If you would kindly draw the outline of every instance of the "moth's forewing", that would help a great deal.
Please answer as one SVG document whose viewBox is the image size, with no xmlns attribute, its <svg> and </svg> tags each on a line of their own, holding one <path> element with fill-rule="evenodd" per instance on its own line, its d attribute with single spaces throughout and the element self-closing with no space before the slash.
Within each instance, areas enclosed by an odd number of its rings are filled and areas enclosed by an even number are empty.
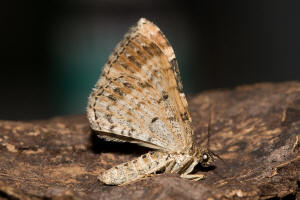
<svg viewBox="0 0 300 200">
<path fill-rule="evenodd" d="M 95 87 L 89 97 L 88 106 L 88 117 L 92 129 L 99 132 L 99 136 L 109 140 L 126 141 L 170 152 L 182 152 L 189 148 L 192 144 L 192 136 L 191 119 L 186 99 L 183 93 L 177 62 L 172 48 L 165 37 L 157 26 L 143 18 L 139 20 L 138 24 L 129 31 L 118 45 L 104 66 L 102 73 Z"/>
</svg>

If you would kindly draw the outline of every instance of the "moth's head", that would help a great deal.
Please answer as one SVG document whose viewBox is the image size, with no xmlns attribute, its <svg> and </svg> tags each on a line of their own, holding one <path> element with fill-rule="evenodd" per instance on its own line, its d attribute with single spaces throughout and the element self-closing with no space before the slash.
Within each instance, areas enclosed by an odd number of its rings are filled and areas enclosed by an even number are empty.
<svg viewBox="0 0 300 200">
<path fill-rule="evenodd" d="M 199 163 L 204 167 L 208 167 L 212 165 L 215 160 L 215 156 L 214 153 L 213 153 L 207 149 L 203 149 L 198 147 L 196 148 L 195 148 L 194 152 L 196 153 L 194 154 L 198 160 Z"/>
</svg>

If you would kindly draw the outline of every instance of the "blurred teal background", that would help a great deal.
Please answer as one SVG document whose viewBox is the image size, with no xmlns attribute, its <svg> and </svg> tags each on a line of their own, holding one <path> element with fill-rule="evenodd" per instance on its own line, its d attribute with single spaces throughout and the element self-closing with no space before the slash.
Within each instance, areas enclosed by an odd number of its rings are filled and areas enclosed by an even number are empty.
<svg viewBox="0 0 300 200">
<path fill-rule="evenodd" d="M 134 25 L 141 16 L 125 18 L 111 18 L 104 20 L 96 13 L 79 18 L 71 15 L 53 22 L 54 25 L 49 32 L 49 41 L 50 55 L 53 65 L 51 69 L 52 89 L 54 93 L 57 112 L 59 114 L 66 114 L 79 113 L 84 111 L 87 102 L 87 98 L 89 93 L 99 77 L 103 65 L 114 48 L 131 26 Z M 165 19 L 159 20 L 160 16 L 155 22 L 157 24 L 164 24 L 166 31 L 163 30 L 176 49 L 176 53 L 182 65 L 187 67 L 181 67 L 182 75 L 186 74 L 188 63 L 186 58 L 190 55 L 193 48 L 188 48 L 194 44 L 189 34 L 191 30 L 184 24 L 188 23 L 187 19 L 180 19 L 172 24 Z M 186 91 L 192 92 L 194 89 L 190 85 L 188 79 L 184 77 L 185 81 Z"/>
<path fill-rule="evenodd" d="M 2 50 L 1 59 L 1 71 L 0 88 L 1 92 L 0 105 L 0 119 L 22 120 L 47 118 L 53 116 L 85 113 L 88 95 L 99 77 L 103 65 L 113 49 L 130 27 L 136 23 L 140 17 L 145 17 L 159 26 L 174 48 L 179 64 L 185 91 L 189 96 L 208 89 L 230 88 L 240 85 L 268 81 L 274 82 L 292 80 L 300 80 L 300 52 L 299 1 L 200 1 L 182 1 L 160 0 L 145 1 L 135 0 L 124 1 L 120 0 L 111 1 L 105 0 L 42 1 L 34 0 L 27 1 L 12 1 L 4 3 L 1 7 L 1 46 Z"/>
</svg>

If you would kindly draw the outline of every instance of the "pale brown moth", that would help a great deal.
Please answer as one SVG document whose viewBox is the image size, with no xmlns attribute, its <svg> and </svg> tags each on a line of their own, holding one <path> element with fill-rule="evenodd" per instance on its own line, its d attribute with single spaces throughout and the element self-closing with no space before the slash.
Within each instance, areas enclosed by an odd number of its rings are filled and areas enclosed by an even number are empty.
<svg viewBox="0 0 300 200">
<path fill-rule="evenodd" d="M 98 178 L 102 182 L 109 185 L 121 185 L 142 179 L 157 172 L 172 173 L 177 173 L 183 178 L 194 180 L 200 180 L 204 176 L 200 174 L 190 174 L 198 163 L 204 166 L 208 166 L 214 161 L 214 154 L 207 149 L 195 146 L 193 142 L 193 130 L 191 124 L 191 118 L 180 77 L 178 66 L 173 49 L 164 35 L 157 26 L 144 18 L 140 18 L 136 26 L 132 27 L 115 49 L 104 66 L 102 73 L 95 87 L 89 97 L 87 111 L 88 118 L 92 129 L 97 132 L 99 137 L 109 141 L 128 142 L 151 148 L 154 150 L 135 159 L 111 168 L 101 173 Z"/>
</svg>

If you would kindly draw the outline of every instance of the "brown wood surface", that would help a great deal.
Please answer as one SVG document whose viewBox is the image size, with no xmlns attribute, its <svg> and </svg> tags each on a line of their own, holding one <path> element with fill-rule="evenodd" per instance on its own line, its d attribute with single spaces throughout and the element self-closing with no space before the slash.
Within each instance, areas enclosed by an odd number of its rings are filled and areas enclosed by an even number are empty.
<svg viewBox="0 0 300 200">
<path fill-rule="evenodd" d="M 205 180 L 194 182 L 182 179 L 178 175 L 170 174 L 157 175 L 122 187 L 114 186 L 104 186 L 97 181 L 97 175 L 102 171 L 116 164 L 132 159 L 149 150 L 132 144 L 123 144 L 103 141 L 97 138 L 91 131 L 85 116 L 78 116 L 58 117 L 47 120 L 25 122 L 9 121 L 0 121 L 0 199 L 167 199 L 262 199 L 275 198 L 300 199 L 300 83 L 294 82 L 273 84 L 269 83 L 238 87 L 232 90 L 206 91 L 189 99 L 190 110 L 192 115 L 195 132 L 195 142 L 200 145 L 206 145 L 207 139 L 207 127 L 209 116 L 211 116 L 210 148 L 225 160 L 226 164 L 217 159 L 214 167 L 206 169 L 198 167 L 195 172 L 205 174 Z M 208 109 L 211 104 L 213 109 Z"/>
</svg>

